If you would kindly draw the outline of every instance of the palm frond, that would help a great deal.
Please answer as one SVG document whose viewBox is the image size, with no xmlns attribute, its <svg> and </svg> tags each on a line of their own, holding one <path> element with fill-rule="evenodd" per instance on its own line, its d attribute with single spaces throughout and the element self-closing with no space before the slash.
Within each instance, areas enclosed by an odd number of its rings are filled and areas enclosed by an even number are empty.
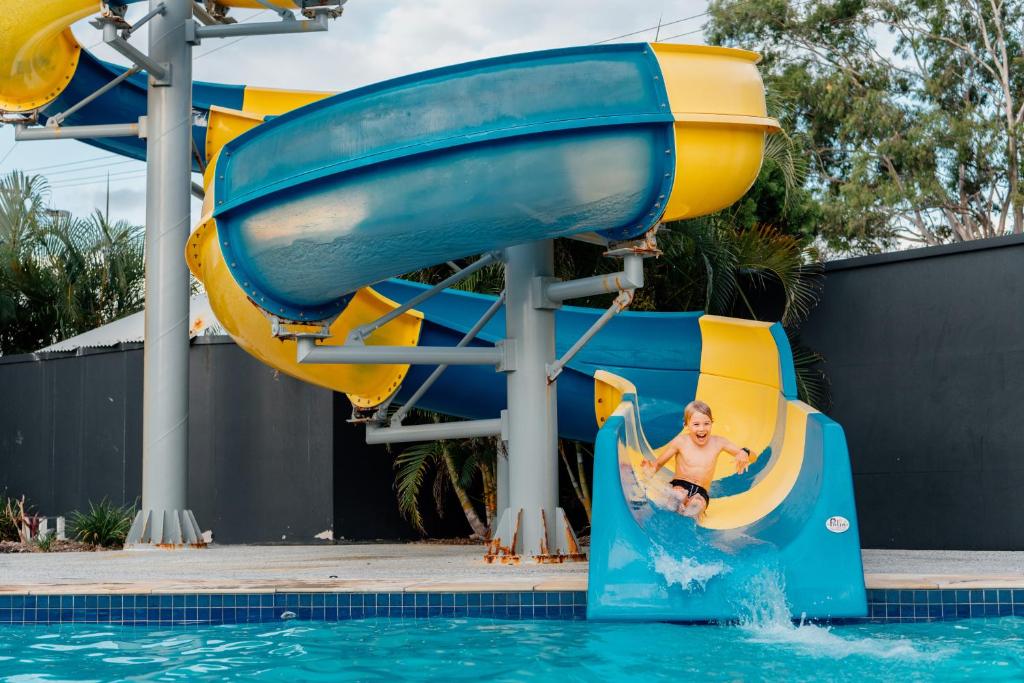
<svg viewBox="0 0 1024 683">
<path fill-rule="evenodd" d="M 395 457 L 394 468 L 397 469 L 395 483 L 400 513 L 421 533 L 427 533 L 423 524 L 423 517 L 420 507 L 420 495 L 427 475 L 431 468 L 435 468 L 441 456 L 438 441 L 410 446 Z"/>
</svg>

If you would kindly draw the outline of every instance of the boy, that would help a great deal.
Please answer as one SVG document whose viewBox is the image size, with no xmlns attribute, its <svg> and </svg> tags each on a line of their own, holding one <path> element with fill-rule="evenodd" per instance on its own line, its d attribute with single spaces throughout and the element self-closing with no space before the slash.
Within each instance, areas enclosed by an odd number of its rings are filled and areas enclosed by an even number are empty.
<svg viewBox="0 0 1024 683">
<path fill-rule="evenodd" d="M 708 490 L 710 486 L 719 453 L 724 450 L 735 458 L 737 473 L 746 471 L 750 463 L 750 449 L 739 447 L 723 437 L 710 435 L 713 420 L 711 409 L 704 401 L 694 400 L 684 408 L 684 429 L 670 442 L 656 462 L 645 461 L 642 467 L 652 475 L 668 462 L 671 458 L 675 457 L 675 478 L 670 482 L 679 499 L 677 513 L 694 518 L 700 517 L 710 502 Z"/>
</svg>

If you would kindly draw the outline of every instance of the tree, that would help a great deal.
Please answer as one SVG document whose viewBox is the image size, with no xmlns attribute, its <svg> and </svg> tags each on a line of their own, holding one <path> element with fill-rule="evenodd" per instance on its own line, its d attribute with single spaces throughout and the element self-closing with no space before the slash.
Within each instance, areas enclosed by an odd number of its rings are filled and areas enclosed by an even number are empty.
<svg viewBox="0 0 1024 683">
<path fill-rule="evenodd" d="M 422 509 L 422 493 L 429 477 L 433 474 L 432 495 L 437 514 L 443 516 L 446 499 L 450 491 L 454 492 L 472 532 L 472 537 L 481 540 L 488 539 L 495 523 L 496 509 L 496 450 L 499 446 L 496 439 L 475 438 L 466 440 L 425 442 L 405 449 L 395 459 L 397 493 L 400 513 L 420 532 L 426 534 Z M 481 484 L 484 515 L 482 520 L 469 491 L 479 475 Z M 440 416 L 434 416 L 434 421 L 440 421 Z"/>
<path fill-rule="evenodd" d="M 763 71 L 768 90 L 794 105 L 782 122 L 787 129 L 807 137 L 814 160 L 807 186 L 821 202 L 821 234 L 828 247 L 842 252 L 872 252 L 893 248 L 905 241 L 932 244 L 1024 232 L 1024 201 L 1020 188 L 1021 139 L 1024 105 L 1020 94 L 1024 79 L 1019 60 L 1024 22 L 1024 7 L 1001 0 L 915 0 L 772 0 L 756 3 L 733 0 L 715 0 L 709 6 L 708 42 L 754 48 L 764 55 Z"/>
<path fill-rule="evenodd" d="M 0 178 L 0 353 L 8 354 L 31 351 L 96 327 L 142 309 L 144 302 L 144 277 L 143 228 L 124 221 L 111 222 L 98 211 L 86 219 L 75 218 L 66 212 L 45 209 L 48 192 L 45 178 L 14 172 Z"/>
</svg>

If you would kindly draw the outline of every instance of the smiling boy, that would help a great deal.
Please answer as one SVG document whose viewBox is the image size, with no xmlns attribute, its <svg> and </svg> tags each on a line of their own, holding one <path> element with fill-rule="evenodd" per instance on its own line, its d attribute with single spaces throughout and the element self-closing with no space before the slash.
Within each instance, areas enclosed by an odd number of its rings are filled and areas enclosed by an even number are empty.
<svg viewBox="0 0 1024 683">
<path fill-rule="evenodd" d="M 675 457 L 674 477 L 671 484 L 678 497 L 677 513 L 695 518 L 702 514 L 710 502 L 709 490 L 719 454 L 724 451 L 734 456 L 737 473 L 746 471 L 750 463 L 750 449 L 739 447 L 723 437 L 710 435 L 713 422 L 711 408 L 702 401 L 694 400 L 684 408 L 684 429 L 668 444 L 660 457 L 653 464 L 646 460 L 642 466 L 653 474 L 666 464 L 671 458 Z"/>
</svg>

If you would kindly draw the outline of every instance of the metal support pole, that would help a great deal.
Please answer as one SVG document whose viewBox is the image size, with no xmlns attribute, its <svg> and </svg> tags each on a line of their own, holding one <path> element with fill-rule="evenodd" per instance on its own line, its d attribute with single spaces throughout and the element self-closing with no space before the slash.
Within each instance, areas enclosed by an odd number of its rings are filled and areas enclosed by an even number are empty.
<svg viewBox="0 0 1024 683">
<path fill-rule="evenodd" d="M 644 286 L 643 257 L 631 254 L 624 256 L 623 271 L 610 274 L 560 282 L 561 281 L 545 280 L 542 286 L 544 299 L 556 305 L 566 300 L 641 288 Z"/>
<path fill-rule="evenodd" d="M 188 460 L 189 274 L 182 253 L 190 229 L 191 137 L 192 133 L 191 46 L 186 40 L 186 24 L 191 18 L 191 3 L 178 0 L 166 4 L 164 14 L 154 13 L 149 30 L 149 62 L 165 65 L 172 80 L 169 84 L 157 84 L 151 71 L 147 99 L 150 134 L 147 140 L 146 299 L 144 363 L 142 505 L 125 542 L 126 548 L 199 547 L 204 543 L 193 513 L 186 509 Z M 150 0 L 150 10 L 158 10 L 160 0 Z"/>
<path fill-rule="evenodd" d="M 498 532 L 500 543 L 515 555 L 524 554 L 542 559 L 553 554 L 552 542 L 557 537 L 552 526 L 558 517 L 558 481 L 556 385 L 547 383 L 547 367 L 555 357 L 555 315 L 553 310 L 540 308 L 534 294 L 534 281 L 552 276 L 554 271 L 553 243 L 549 240 L 507 248 L 505 252 L 506 270 L 506 336 L 511 341 L 516 363 L 507 380 L 509 427 L 508 450 L 508 509 L 503 512 Z"/>
<path fill-rule="evenodd" d="M 596 334 L 616 315 L 627 308 L 631 304 L 634 297 L 634 290 L 630 289 L 620 293 L 613 303 L 560 358 L 551 365 L 548 370 L 548 382 L 554 382 L 561 373 L 565 366 L 590 340 Z"/>
<path fill-rule="evenodd" d="M 439 365 L 406 402 L 402 407 L 397 410 L 390 420 L 392 426 L 400 425 L 409 412 L 444 372 L 449 365 Z M 463 348 L 473 340 L 504 304 L 505 292 L 503 291 L 470 330 L 457 343 L 456 348 Z"/>
<path fill-rule="evenodd" d="M 137 123 L 104 124 L 75 126 L 48 126 L 41 128 L 28 128 L 22 124 L 16 124 L 15 129 L 15 141 L 24 141 L 63 139 L 90 139 L 104 137 L 136 137 L 143 138 L 147 137 L 145 117 L 141 117 Z"/>
<path fill-rule="evenodd" d="M 451 439 L 493 437 L 503 435 L 503 419 L 492 419 L 470 420 L 383 428 L 369 423 L 366 428 L 366 444 L 402 443 Z"/>
<path fill-rule="evenodd" d="M 460 282 L 479 270 L 497 260 L 497 255 L 493 253 L 484 255 L 472 264 L 457 271 L 441 282 L 422 292 L 398 307 L 377 319 L 354 329 L 348 334 L 348 340 L 361 341 L 377 330 L 419 304 L 451 286 Z"/>
<path fill-rule="evenodd" d="M 141 67 L 135 65 L 119 75 L 98 89 L 67 109 L 50 117 L 47 122 L 47 126 L 58 126 L 69 116 L 115 87 L 123 81 L 141 71 Z"/>
<path fill-rule="evenodd" d="M 199 26 L 195 28 L 195 34 L 199 39 L 216 38 L 224 38 L 259 35 L 271 35 L 296 33 L 328 31 L 328 14 L 321 13 L 308 20 L 297 20 L 290 18 L 286 20 L 251 24 L 219 24 Z"/>
<path fill-rule="evenodd" d="M 493 347 L 421 347 L 407 346 L 317 345 L 315 337 L 305 336 L 297 336 L 297 359 L 298 363 L 323 364 L 370 364 L 461 365 L 493 365 L 500 368 L 506 366 L 505 347 L 502 343 Z"/>
<path fill-rule="evenodd" d="M 150 85 L 169 86 L 172 67 L 170 59 L 163 59 L 167 54 L 166 49 L 158 54 L 154 49 L 154 38 L 150 38 L 150 49 L 148 55 L 140 51 L 118 35 L 116 25 L 106 22 L 102 27 L 104 42 L 135 64 L 146 70 L 150 77 Z M 149 32 L 152 37 L 165 24 L 170 16 L 180 16 L 180 8 L 174 6 L 162 14 L 156 14 Z M 177 77 L 176 83 L 185 83 L 189 90 L 189 100 L 191 105 L 191 53 L 188 58 L 186 78 Z M 175 32 L 175 38 L 162 37 L 157 33 L 155 37 L 166 43 L 172 40 L 177 40 L 179 36 Z M 180 37 L 182 44 L 187 44 L 185 40 L 184 25 L 182 23 Z M 191 19 L 191 9 L 187 20 Z M 151 0 L 150 6 L 155 9 Z"/>
</svg>

